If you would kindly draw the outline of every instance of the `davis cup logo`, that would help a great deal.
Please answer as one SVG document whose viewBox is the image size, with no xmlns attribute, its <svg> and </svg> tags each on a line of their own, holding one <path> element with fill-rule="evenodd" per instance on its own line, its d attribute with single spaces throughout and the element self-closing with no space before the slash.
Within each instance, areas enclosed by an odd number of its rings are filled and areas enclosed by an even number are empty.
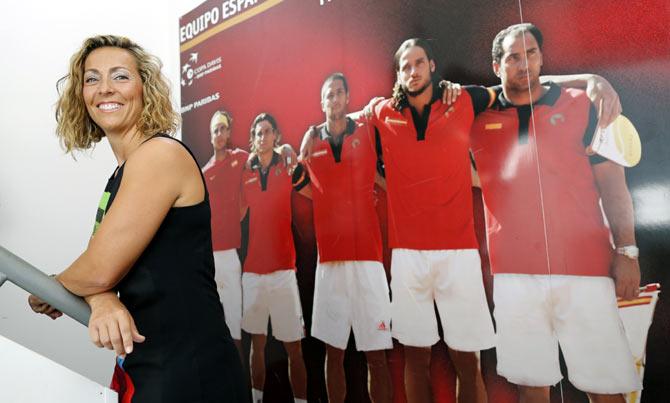
<svg viewBox="0 0 670 403">
<path fill-rule="evenodd" d="M 198 53 L 191 53 L 190 56 L 189 62 L 182 66 L 181 73 L 181 86 L 191 86 L 195 75 L 194 71 L 190 63 L 197 64 L 198 57 Z"/>
<path fill-rule="evenodd" d="M 221 69 L 222 67 L 222 57 L 220 56 L 210 60 L 198 64 L 199 54 L 197 53 L 191 53 L 188 62 L 181 67 L 181 86 L 183 87 L 192 85 L 194 81 L 202 78 Z"/>
</svg>

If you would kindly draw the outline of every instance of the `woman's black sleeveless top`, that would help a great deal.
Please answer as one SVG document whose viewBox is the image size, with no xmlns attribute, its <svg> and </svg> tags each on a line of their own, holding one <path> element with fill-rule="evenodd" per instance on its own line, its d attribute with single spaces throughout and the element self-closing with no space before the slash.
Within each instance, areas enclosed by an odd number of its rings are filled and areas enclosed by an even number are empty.
<svg viewBox="0 0 670 403">
<path fill-rule="evenodd" d="M 133 317 L 140 333 L 146 337 L 145 342 L 134 345 L 134 351 L 126 356 L 123 367 L 134 388 L 131 401 L 139 403 L 169 402 L 190 403 L 246 401 L 245 383 L 239 355 L 226 325 L 214 278 L 214 267 L 211 236 L 209 199 L 203 178 L 206 193 L 203 201 L 195 205 L 170 209 L 152 240 L 117 288 L 121 300 Z M 101 222 L 106 212 L 110 209 L 123 177 L 123 164 L 109 180 L 98 213 L 97 221 Z"/>
</svg>

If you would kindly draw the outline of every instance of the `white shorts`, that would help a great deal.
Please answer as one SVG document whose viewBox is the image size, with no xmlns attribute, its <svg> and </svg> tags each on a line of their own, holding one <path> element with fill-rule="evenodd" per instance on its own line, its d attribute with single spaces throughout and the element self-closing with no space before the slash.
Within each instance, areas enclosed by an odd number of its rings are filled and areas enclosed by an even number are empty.
<svg viewBox="0 0 670 403">
<path fill-rule="evenodd" d="M 605 277 L 571 276 L 557 275 L 495 274 L 494 287 L 495 316 L 498 335 L 497 358 L 497 372 L 515 384 L 529 386 L 545 386 L 557 384 L 562 378 L 559 366 L 559 343 L 566 362 L 570 382 L 584 392 L 603 394 L 616 394 L 639 390 L 642 386 L 636 373 L 633 359 L 619 315 L 613 280 Z"/>
<path fill-rule="evenodd" d="M 224 308 L 225 320 L 233 339 L 241 340 L 242 295 L 241 272 L 241 265 L 237 253 L 235 249 L 220 251 L 214 251 L 215 279 L 220 300 Z"/>
<path fill-rule="evenodd" d="M 386 276 L 382 263 L 374 261 L 338 261 L 338 262 L 317 263 L 311 333 L 315 337 L 336 348 L 346 349 L 351 329 L 353 330 L 357 351 L 372 351 L 392 348 L 390 299 Z"/>
<path fill-rule="evenodd" d="M 268 320 L 271 320 L 273 336 L 277 339 L 284 342 L 293 342 L 303 339 L 305 334 L 302 311 L 295 272 L 294 270 L 282 270 L 267 274 L 244 273 L 242 277 L 243 301 L 242 329 L 251 334 L 267 334 Z"/>
<path fill-rule="evenodd" d="M 430 347 L 439 340 L 437 322 L 434 307 L 435 302 L 439 311 L 445 342 L 453 349 L 460 351 L 477 351 L 493 347 L 495 343 L 495 334 L 485 295 L 478 249 L 450 250 L 425 250 L 393 249 L 392 254 L 391 280 L 392 300 L 392 335 L 403 345 L 418 347 Z"/>
</svg>

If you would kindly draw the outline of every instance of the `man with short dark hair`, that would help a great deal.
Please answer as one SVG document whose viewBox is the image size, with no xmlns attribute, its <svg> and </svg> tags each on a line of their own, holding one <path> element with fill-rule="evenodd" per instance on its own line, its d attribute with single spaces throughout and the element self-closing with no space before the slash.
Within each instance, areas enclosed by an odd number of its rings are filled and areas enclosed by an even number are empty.
<svg viewBox="0 0 670 403">
<path fill-rule="evenodd" d="M 492 108 L 477 117 L 472 130 L 472 149 L 480 178 L 485 206 L 489 252 L 494 281 L 495 316 L 498 336 L 497 350 L 498 373 L 519 386 L 521 402 L 549 402 L 549 386 L 561 381 L 558 346 L 564 354 L 570 380 L 577 388 L 587 392 L 593 402 L 624 402 L 622 393 L 642 389 L 618 314 L 616 295 L 627 299 L 636 297 L 640 279 L 634 231 L 633 208 L 622 167 L 599 156 L 589 157 L 585 151 L 597 127 L 597 112 L 584 91 L 560 88 L 552 83 L 543 85 L 539 79 L 542 62 L 542 34 L 533 24 L 517 24 L 502 30 L 494 40 L 492 50 L 494 72 L 501 79 L 502 91 Z M 616 249 L 610 244 L 610 229 Z M 603 221 L 602 210 L 611 228 Z"/>
<path fill-rule="evenodd" d="M 321 88 L 321 105 L 327 121 L 305 134 L 311 141 L 311 157 L 303 162 L 308 171 L 302 185 L 310 183 L 314 212 L 314 223 L 319 256 L 316 271 L 312 326 L 312 336 L 326 342 L 326 376 L 329 402 L 342 403 L 347 395 L 343 363 L 350 332 L 353 330 L 357 350 L 365 352 L 370 375 L 369 392 L 373 403 L 391 402 L 391 385 L 385 350 L 392 348 L 390 300 L 386 276 L 382 261 L 382 242 L 380 226 L 376 212 L 374 190 L 377 160 L 373 134 L 367 124 L 347 118 L 347 106 L 349 102 L 349 91 L 345 76 L 338 72 L 327 77 Z"/>
</svg>

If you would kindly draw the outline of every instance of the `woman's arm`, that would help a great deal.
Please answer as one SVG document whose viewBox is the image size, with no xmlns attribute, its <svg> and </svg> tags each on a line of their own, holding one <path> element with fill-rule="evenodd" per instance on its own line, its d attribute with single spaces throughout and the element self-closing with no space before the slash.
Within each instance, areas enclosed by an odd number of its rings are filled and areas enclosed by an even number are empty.
<svg viewBox="0 0 670 403">
<path fill-rule="evenodd" d="M 178 143 L 169 139 L 156 138 L 149 141 L 135 150 L 125 164 L 122 182 L 113 204 L 84 252 L 79 258 L 56 278 L 69 290 L 79 296 L 89 296 L 110 290 L 124 277 L 152 239 L 170 208 L 198 203 L 204 196 L 204 189 L 197 166 L 186 150 Z"/>
</svg>

